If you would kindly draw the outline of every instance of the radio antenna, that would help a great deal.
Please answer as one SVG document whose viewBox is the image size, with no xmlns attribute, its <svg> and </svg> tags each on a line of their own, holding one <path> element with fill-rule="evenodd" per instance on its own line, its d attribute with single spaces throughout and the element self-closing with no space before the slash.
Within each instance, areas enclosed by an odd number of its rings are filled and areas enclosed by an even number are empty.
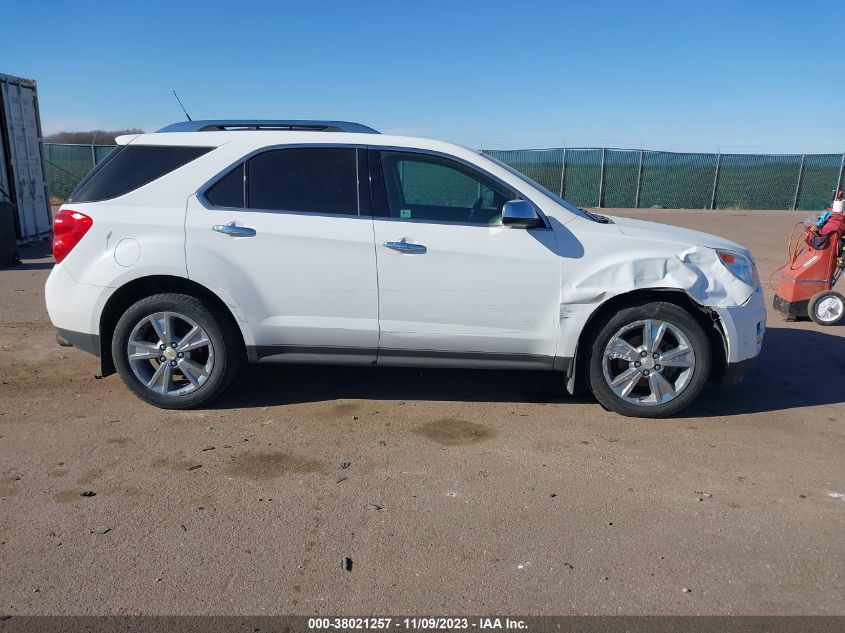
<svg viewBox="0 0 845 633">
<path fill-rule="evenodd" d="M 174 89 L 172 92 L 177 101 L 182 109 L 188 121 L 192 121 L 192 119 L 175 91 Z"/>
</svg>

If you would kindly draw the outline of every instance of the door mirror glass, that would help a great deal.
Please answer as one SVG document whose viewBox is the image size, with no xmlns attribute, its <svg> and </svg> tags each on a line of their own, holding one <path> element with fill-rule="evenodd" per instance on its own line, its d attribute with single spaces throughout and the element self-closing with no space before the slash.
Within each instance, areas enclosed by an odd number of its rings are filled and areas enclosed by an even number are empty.
<svg viewBox="0 0 845 633">
<path fill-rule="evenodd" d="M 529 228 L 542 225 L 542 220 L 532 204 L 524 200 L 512 200 L 505 203 L 502 213 L 502 224 L 508 226 L 519 228 Z"/>
</svg>

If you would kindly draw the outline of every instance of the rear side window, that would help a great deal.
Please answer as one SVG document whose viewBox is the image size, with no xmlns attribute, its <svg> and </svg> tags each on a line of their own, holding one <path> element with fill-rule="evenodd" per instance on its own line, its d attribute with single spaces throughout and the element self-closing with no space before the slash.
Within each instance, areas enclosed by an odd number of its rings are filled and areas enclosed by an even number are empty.
<svg viewBox="0 0 845 633">
<path fill-rule="evenodd" d="M 205 192 L 205 196 L 211 204 L 218 207 L 243 208 L 245 200 L 245 164 L 240 164 L 221 178 Z"/>
<path fill-rule="evenodd" d="M 247 207 L 254 209 L 353 215 L 358 215 L 357 174 L 356 150 L 352 148 L 292 148 L 266 151 L 253 157 L 247 162 Z"/>
<path fill-rule="evenodd" d="M 68 202 L 94 202 L 112 199 L 124 195 L 169 173 L 210 151 L 212 148 L 204 147 L 133 145 L 119 147 L 100 163 L 69 197 Z"/>
</svg>

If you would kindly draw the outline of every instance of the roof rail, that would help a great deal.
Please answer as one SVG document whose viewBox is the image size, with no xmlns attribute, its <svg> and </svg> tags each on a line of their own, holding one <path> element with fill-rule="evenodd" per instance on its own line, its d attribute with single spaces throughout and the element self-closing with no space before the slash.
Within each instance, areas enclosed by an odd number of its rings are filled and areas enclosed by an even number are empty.
<svg viewBox="0 0 845 633">
<path fill-rule="evenodd" d="M 358 123 L 342 121 L 287 120 L 198 120 L 175 123 L 162 128 L 157 132 L 191 132 L 245 130 L 294 131 L 316 131 L 362 133 L 378 134 L 379 132 L 367 126 Z"/>
</svg>

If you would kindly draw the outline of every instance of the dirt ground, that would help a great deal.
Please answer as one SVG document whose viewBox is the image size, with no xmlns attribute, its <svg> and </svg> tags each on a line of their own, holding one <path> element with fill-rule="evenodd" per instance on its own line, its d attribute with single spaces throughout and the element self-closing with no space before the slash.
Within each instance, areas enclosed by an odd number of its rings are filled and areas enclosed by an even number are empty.
<svg viewBox="0 0 845 633">
<path fill-rule="evenodd" d="M 712 387 L 679 418 L 655 421 L 624 418 L 605 411 L 593 401 L 566 396 L 555 375 L 539 373 L 283 366 L 250 368 L 212 409 L 192 412 L 157 411 L 131 395 L 117 376 L 96 380 L 97 360 L 81 351 L 58 347 L 43 305 L 43 284 L 52 263 L 43 245 L 22 250 L 24 265 L 0 274 L 0 613 L 15 614 L 491 614 L 845 614 L 845 389 L 844 328 L 785 322 L 771 311 L 763 353 L 756 372 L 736 388 Z M 745 243 L 754 252 L 764 279 L 783 261 L 788 230 L 801 213 L 627 211 L 622 214 L 706 230 Z"/>
</svg>

